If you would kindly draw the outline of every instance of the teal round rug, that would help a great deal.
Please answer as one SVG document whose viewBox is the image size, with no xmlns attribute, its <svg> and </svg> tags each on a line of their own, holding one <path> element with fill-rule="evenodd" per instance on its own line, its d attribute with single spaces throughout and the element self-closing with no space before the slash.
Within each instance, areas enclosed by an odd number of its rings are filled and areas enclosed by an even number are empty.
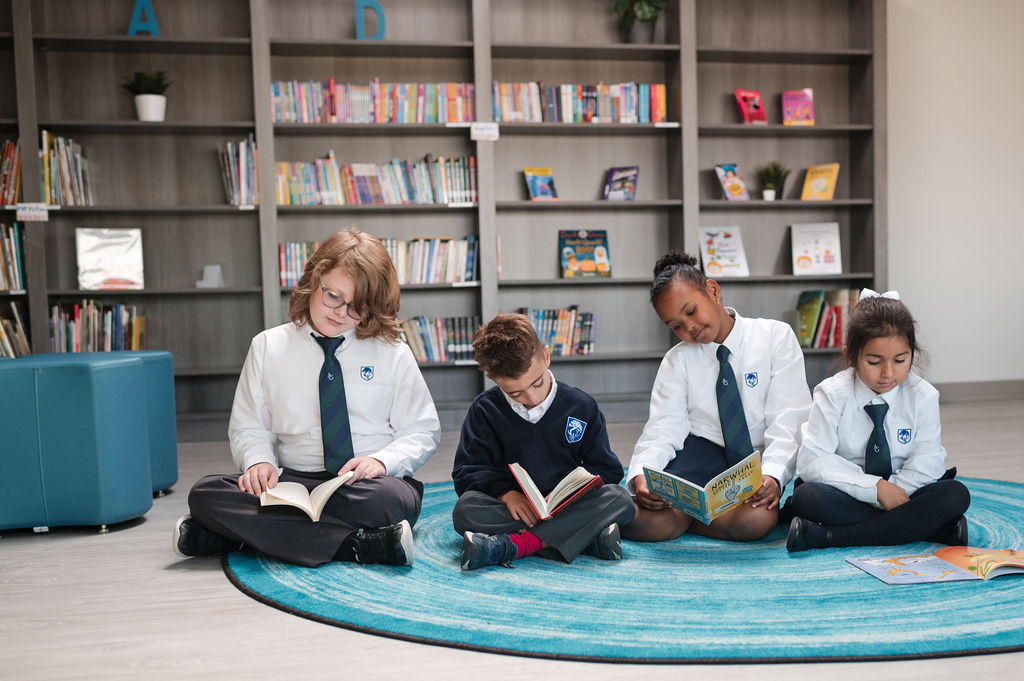
<svg viewBox="0 0 1024 681">
<path fill-rule="evenodd" d="M 461 539 L 452 528 L 450 515 L 456 496 L 450 483 L 427 484 L 421 517 L 415 528 L 415 564 L 409 568 L 332 563 L 311 570 L 249 552 L 232 553 L 224 559 L 225 572 L 237 587 L 256 599 L 290 613 L 345 628 L 418 642 L 508 654 L 606 662 L 706 663 L 868 660 L 949 656 L 1024 650 L 1024 575 L 1005 576 L 986 581 L 889 586 L 845 562 L 846 557 L 907 554 L 932 550 L 940 545 L 924 543 L 891 547 L 863 547 L 786 553 L 783 526 L 759 542 L 739 544 L 686 535 L 674 541 L 654 544 L 623 542 L 623 561 L 609 562 L 582 555 L 571 565 L 535 557 L 515 561 L 513 570 L 497 567 L 462 573 L 459 563 Z M 971 546 L 1024 549 L 1024 484 L 963 478 L 973 495 L 968 517 Z"/>
</svg>

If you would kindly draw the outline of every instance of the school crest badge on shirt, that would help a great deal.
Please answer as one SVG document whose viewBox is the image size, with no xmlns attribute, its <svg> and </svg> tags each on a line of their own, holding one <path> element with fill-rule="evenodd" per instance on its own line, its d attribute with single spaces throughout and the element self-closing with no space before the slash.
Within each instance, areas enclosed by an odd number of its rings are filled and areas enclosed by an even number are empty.
<svg viewBox="0 0 1024 681">
<path fill-rule="evenodd" d="M 758 376 L 757 372 L 749 372 L 744 375 L 744 379 L 745 383 L 749 388 L 753 388 L 757 386 L 758 382 Z"/>
<path fill-rule="evenodd" d="M 901 428 L 897 430 L 897 439 L 899 443 L 903 444 L 907 444 L 911 441 L 912 437 L 912 430 L 909 428 Z"/>
<path fill-rule="evenodd" d="M 360 367 L 360 377 L 365 381 L 371 381 L 374 377 L 374 366 L 370 365 L 365 365 Z"/>
<path fill-rule="evenodd" d="M 569 443 L 575 443 L 581 440 L 587 426 L 587 423 L 577 418 L 568 416 L 565 432 L 565 437 Z"/>
</svg>

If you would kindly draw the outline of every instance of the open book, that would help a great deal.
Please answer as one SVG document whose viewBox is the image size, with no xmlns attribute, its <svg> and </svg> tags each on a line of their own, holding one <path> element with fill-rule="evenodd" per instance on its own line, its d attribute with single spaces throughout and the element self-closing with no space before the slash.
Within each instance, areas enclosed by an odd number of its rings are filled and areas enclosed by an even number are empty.
<svg viewBox="0 0 1024 681">
<path fill-rule="evenodd" d="M 763 481 L 760 462 L 761 456 L 759 451 L 754 451 L 744 459 L 713 478 L 702 488 L 681 477 L 647 467 L 643 468 L 644 476 L 650 491 L 663 497 L 674 507 L 707 525 L 723 513 L 740 504 L 760 489 Z"/>
<path fill-rule="evenodd" d="M 946 546 L 931 553 L 912 555 L 846 558 L 846 561 L 888 584 L 909 584 L 987 579 L 1013 573 L 1024 573 L 1024 551 L 1009 549 L 992 549 L 961 546 Z"/>
<path fill-rule="evenodd" d="M 542 521 L 548 519 L 579 499 L 588 492 L 601 486 L 603 482 L 601 477 L 590 473 L 584 467 L 577 467 L 563 478 L 546 497 L 542 495 L 533 480 L 522 466 L 517 463 L 511 463 L 509 467 L 527 498 L 533 506 L 537 514 Z"/>
<path fill-rule="evenodd" d="M 309 491 L 300 483 L 292 482 L 279 482 L 276 486 L 261 493 L 260 498 L 261 506 L 283 505 L 296 507 L 306 513 L 314 522 L 318 521 L 327 501 L 334 492 L 354 475 L 353 470 L 342 475 L 335 477 L 316 486 L 313 490 Z"/>
</svg>

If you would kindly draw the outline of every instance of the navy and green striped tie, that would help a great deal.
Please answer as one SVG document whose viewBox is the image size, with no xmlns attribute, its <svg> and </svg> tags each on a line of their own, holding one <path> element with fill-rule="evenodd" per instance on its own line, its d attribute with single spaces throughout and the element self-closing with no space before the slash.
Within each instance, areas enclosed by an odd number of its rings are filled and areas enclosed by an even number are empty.
<svg viewBox="0 0 1024 681">
<path fill-rule="evenodd" d="M 728 361 L 730 350 L 723 345 L 716 350 L 720 368 L 716 389 L 717 400 L 727 460 L 729 465 L 733 465 L 752 453 L 753 449 L 735 375 Z"/>
<path fill-rule="evenodd" d="M 325 469 L 336 475 L 340 469 L 354 454 L 343 378 L 340 364 L 335 354 L 344 337 L 331 338 L 312 336 L 323 349 L 325 354 L 324 362 L 319 375 L 319 393 Z"/>
<path fill-rule="evenodd" d="M 872 421 L 874 426 L 865 451 L 865 473 L 887 479 L 892 475 L 891 458 L 884 428 L 884 421 L 888 408 L 888 403 L 864 405 L 864 409 Z"/>
</svg>

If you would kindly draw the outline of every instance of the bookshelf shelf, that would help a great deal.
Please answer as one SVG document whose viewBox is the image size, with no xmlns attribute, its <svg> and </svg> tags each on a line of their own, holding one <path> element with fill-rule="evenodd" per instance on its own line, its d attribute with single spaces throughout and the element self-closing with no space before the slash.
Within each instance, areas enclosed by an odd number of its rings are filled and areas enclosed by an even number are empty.
<svg viewBox="0 0 1024 681">
<path fill-rule="evenodd" d="M 457 211 L 472 211 L 477 208 L 476 204 L 348 204 L 344 205 L 277 205 L 278 214 L 302 214 L 379 213 L 441 213 Z"/>
<path fill-rule="evenodd" d="M 71 134 L 91 133 L 136 134 L 242 134 L 254 131 L 254 121 L 180 121 L 146 122 L 125 119 L 127 120 L 40 120 L 40 127 L 49 131 Z"/>
<path fill-rule="evenodd" d="M 496 42 L 492 45 L 491 54 L 493 58 L 532 59 L 610 60 L 625 61 L 679 60 L 679 45 L 667 44 L 609 44 L 577 45 L 562 43 L 520 43 Z"/>
<path fill-rule="evenodd" d="M 247 37 L 200 39 L 187 39 L 146 35 L 136 36 L 118 35 L 82 36 L 59 34 L 36 34 L 33 39 L 35 49 L 43 51 L 117 52 L 140 53 L 157 53 L 241 55 L 248 55 L 252 49 L 251 39 Z"/>
<path fill-rule="evenodd" d="M 327 136 L 335 135 L 350 136 L 364 136 L 427 135 L 468 137 L 470 123 L 274 123 L 275 134 L 283 136 L 300 136 L 304 135 Z"/>
<path fill-rule="evenodd" d="M 744 137 L 799 137 L 844 136 L 855 133 L 864 134 L 872 133 L 873 126 L 865 124 L 818 125 L 810 126 L 787 126 L 779 124 L 759 125 L 738 123 L 728 124 L 700 125 L 699 134 L 703 136 Z"/>
<path fill-rule="evenodd" d="M 249 295 L 263 293 L 260 286 L 248 287 L 196 288 L 161 289 L 125 290 L 89 290 L 67 289 L 52 289 L 48 291 L 49 297 L 60 298 L 74 297 L 79 298 L 122 298 L 177 296 L 209 296 L 232 295 Z"/>
<path fill-rule="evenodd" d="M 63 206 L 59 207 L 60 214 L 65 215 L 115 214 L 134 215 L 215 215 L 253 217 L 255 207 L 245 208 L 226 204 L 216 205 L 193 205 L 176 204 L 172 205 L 148 205 L 126 206 L 99 205 L 87 206 Z"/>
<path fill-rule="evenodd" d="M 748 277 L 717 278 L 716 281 L 723 285 L 778 284 L 807 283 L 808 288 L 813 288 L 814 283 L 841 282 L 847 282 L 873 279 L 875 275 L 870 272 L 854 272 L 832 275 L 813 275 L 815 276 L 784 274 L 760 275 L 752 275 Z"/>
<path fill-rule="evenodd" d="M 592 277 L 592 278 L 527 279 L 509 280 L 498 280 L 499 288 L 522 288 L 561 287 L 618 286 L 647 286 L 651 285 L 651 279 L 642 277 L 630 278 L 617 278 L 613 277 L 605 278 Z"/>
<path fill-rule="evenodd" d="M 270 52 L 272 56 L 307 57 L 353 57 L 444 58 L 471 59 L 473 55 L 473 41 L 434 42 L 430 41 L 370 40 L 291 40 L 276 38 L 270 38 Z"/>
<path fill-rule="evenodd" d="M 468 282 L 445 283 L 423 284 L 401 284 L 401 291 L 429 291 L 442 290 L 480 289 L 480 282 L 476 281 L 470 281 Z M 295 287 L 281 287 L 281 293 L 290 295 Z"/>
<path fill-rule="evenodd" d="M 595 362 L 599 363 L 608 362 L 648 362 L 652 360 L 661 360 L 664 355 L 664 351 L 637 350 L 633 352 L 597 352 L 592 354 L 551 356 L 552 363 L 590 363 Z"/>
<path fill-rule="evenodd" d="M 495 209 L 505 211 L 572 211 L 637 210 L 657 210 L 667 208 L 681 208 L 682 202 L 678 199 L 617 201 L 595 200 L 563 200 L 556 201 L 531 201 L 527 200 L 511 201 L 495 201 Z"/>
<path fill-rule="evenodd" d="M 680 127 L 679 122 L 651 123 L 577 123 L 541 122 L 534 123 L 524 122 L 500 122 L 499 127 L 500 133 L 511 135 L 538 134 L 543 135 L 644 135 L 674 133 L 678 134 Z"/>
<path fill-rule="evenodd" d="M 706 46 L 697 48 L 697 61 L 702 62 L 717 62 L 763 64 L 846 64 L 869 61 L 873 55 L 873 50 L 858 48 L 830 49 L 786 49 L 742 48 L 723 46 Z"/>
<path fill-rule="evenodd" d="M 830 201 L 804 201 L 796 199 L 791 199 L 768 201 L 753 199 L 745 201 L 711 200 L 701 200 L 700 205 L 701 210 L 785 210 L 798 209 L 817 210 L 833 208 L 871 208 L 874 204 L 874 200 L 867 198 L 856 198 L 854 199 L 834 199 Z"/>
</svg>

